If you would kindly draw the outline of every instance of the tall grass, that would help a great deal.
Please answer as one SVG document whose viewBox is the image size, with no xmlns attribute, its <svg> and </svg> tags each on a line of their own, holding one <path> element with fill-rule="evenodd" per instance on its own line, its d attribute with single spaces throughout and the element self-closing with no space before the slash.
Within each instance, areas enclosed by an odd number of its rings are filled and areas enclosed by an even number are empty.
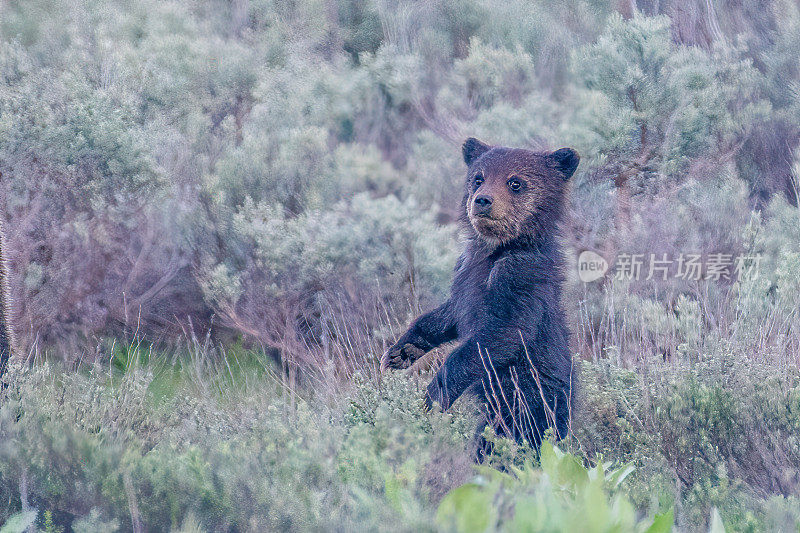
<svg viewBox="0 0 800 533">
<path fill-rule="evenodd" d="M 327 349 L 313 352 L 317 365 L 292 372 L 266 350 L 225 343 L 187 331 L 184 346 L 167 350 L 134 340 L 100 342 L 100 355 L 66 369 L 42 349 L 12 365 L 0 409 L 0 520 L 36 516 L 36 527 L 70 527 L 74 530 L 258 530 L 267 529 L 478 530 L 536 526 L 567 530 L 573 516 L 607 517 L 610 526 L 632 531 L 673 521 L 683 530 L 704 530 L 716 516 L 731 530 L 777 529 L 798 525 L 800 397 L 793 309 L 777 299 L 764 305 L 763 285 L 753 281 L 705 299 L 683 296 L 673 306 L 642 298 L 620 286 L 609 286 L 601 318 L 578 322 L 576 372 L 579 381 L 570 434 L 559 443 L 549 467 L 529 448 L 485 434 L 494 444 L 488 467 L 475 468 L 468 459 L 477 407 L 464 400 L 447 413 L 424 413 L 421 392 L 440 358 L 435 354 L 406 372 L 380 375 L 376 363 L 383 344 L 346 320 L 331 318 Z M 586 317 L 591 301 L 579 307 Z M 618 484 L 612 473 L 625 470 Z"/>
</svg>

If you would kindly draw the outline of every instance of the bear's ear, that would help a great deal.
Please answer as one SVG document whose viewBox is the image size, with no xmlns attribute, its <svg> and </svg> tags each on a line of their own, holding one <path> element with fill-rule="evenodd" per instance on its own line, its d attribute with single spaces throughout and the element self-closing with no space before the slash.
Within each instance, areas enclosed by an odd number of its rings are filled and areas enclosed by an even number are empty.
<svg viewBox="0 0 800 533">
<path fill-rule="evenodd" d="M 462 148 L 462 152 L 464 161 L 468 166 L 484 153 L 489 150 L 491 146 L 482 142 L 475 138 L 471 137 L 464 142 Z"/>
<path fill-rule="evenodd" d="M 555 168 L 563 174 L 565 180 L 568 180 L 574 173 L 579 163 L 580 159 L 579 155 L 574 149 L 568 148 L 562 148 L 551 153 L 548 157 L 554 164 Z"/>
</svg>

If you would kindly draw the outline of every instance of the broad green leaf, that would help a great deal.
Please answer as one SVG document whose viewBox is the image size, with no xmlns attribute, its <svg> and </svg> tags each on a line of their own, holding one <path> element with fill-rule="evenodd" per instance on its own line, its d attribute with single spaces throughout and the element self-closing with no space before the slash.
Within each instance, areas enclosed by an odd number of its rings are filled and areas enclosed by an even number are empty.
<svg viewBox="0 0 800 533">
<path fill-rule="evenodd" d="M 558 459 L 555 453 L 553 445 L 548 441 L 546 440 L 542 442 L 539 454 L 540 465 L 541 465 L 543 471 L 553 478 L 557 479 L 556 475 L 558 466 Z"/>
<path fill-rule="evenodd" d="M 636 520 L 636 512 L 632 504 L 625 498 L 618 494 L 613 500 L 612 504 L 611 525 L 619 531 L 633 531 Z"/>
<path fill-rule="evenodd" d="M 584 498 L 584 502 L 585 524 L 591 526 L 593 531 L 601 531 L 605 530 L 610 518 L 610 509 L 607 497 L 599 483 L 592 483 L 587 488 Z"/>
<path fill-rule="evenodd" d="M 572 455 L 565 455 L 559 460 L 558 469 L 558 479 L 559 483 L 569 486 L 578 490 L 582 488 L 589 482 L 589 478 L 587 470 L 579 459 Z"/>
<path fill-rule="evenodd" d="M 541 531 L 545 527 L 548 515 L 548 510 L 542 498 L 530 497 L 520 498 L 515 504 L 513 519 L 509 525 L 511 531 L 527 532 L 530 531 Z"/>
<path fill-rule="evenodd" d="M 442 527 L 451 529 L 454 524 L 455 529 L 461 533 L 480 533 L 485 531 L 496 522 L 496 509 L 492 506 L 493 494 L 475 483 L 469 483 L 452 490 L 442 501 L 437 510 L 436 522 Z"/>
<path fill-rule="evenodd" d="M 505 483 L 509 483 L 513 484 L 515 482 L 515 478 L 506 472 L 502 472 L 490 466 L 484 465 L 480 465 L 475 468 L 479 475 L 473 482 L 483 486 L 491 484 L 495 484 L 497 485 Z"/>
<path fill-rule="evenodd" d="M 670 533 L 672 530 L 674 522 L 674 509 L 669 509 L 668 511 L 656 515 L 651 526 L 644 533 Z"/>
</svg>

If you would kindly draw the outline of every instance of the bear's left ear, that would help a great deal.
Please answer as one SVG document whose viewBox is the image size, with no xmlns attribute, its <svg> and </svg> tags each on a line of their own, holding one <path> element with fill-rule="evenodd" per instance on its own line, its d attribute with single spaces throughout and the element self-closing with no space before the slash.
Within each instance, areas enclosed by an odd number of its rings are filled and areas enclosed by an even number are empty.
<svg viewBox="0 0 800 533">
<path fill-rule="evenodd" d="M 464 142 L 462 148 L 462 152 L 464 161 L 468 166 L 484 153 L 492 148 L 491 146 L 475 138 L 471 137 Z"/>
<path fill-rule="evenodd" d="M 563 175 L 565 180 L 568 180 L 574 173 L 579 163 L 580 159 L 579 154 L 574 149 L 568 148 L 562 148 L 551 153 L 548 157 L 554 164 L 554 165 Z"/>
</svg>

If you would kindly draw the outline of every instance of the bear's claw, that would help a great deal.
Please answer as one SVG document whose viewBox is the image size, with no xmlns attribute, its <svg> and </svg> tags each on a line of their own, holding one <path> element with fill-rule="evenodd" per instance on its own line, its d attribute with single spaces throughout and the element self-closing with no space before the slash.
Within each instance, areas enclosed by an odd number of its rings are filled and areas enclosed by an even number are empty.
<svg viewBox="0 0 800 533">
<path fill-rule="evenodd" d="M 425 352 L 413 344 L 407 343 L 400 347 L 394 346 L 388 350 L 381 358 L 381 373 L 388 369 L 402 369 L 407 368 L 418 359 L 423 356 Z"/>
</svg>

